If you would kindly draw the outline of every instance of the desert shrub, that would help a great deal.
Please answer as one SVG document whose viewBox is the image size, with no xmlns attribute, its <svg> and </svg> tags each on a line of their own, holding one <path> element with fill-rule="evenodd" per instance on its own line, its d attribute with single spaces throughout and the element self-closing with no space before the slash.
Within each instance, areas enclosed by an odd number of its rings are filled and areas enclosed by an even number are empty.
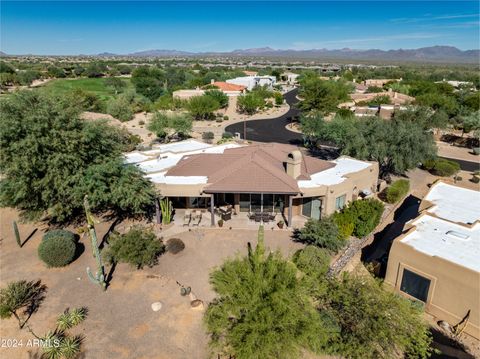
<svg viewBox="0 0 480 359">
<path fill-rule="evenodd" d="M 364 237 L 373 231 L 380 221 L 384 208 L 383 204 L 379 201 L 374 199 L 365 199 L 363 200 L 357 200 L 350 203 L 349 206 L 343 209 L 342 215 L 350 217 L 354 224 L 354 229 L 353 233 L 356 237 L 360 238 Z"/>
<path fill-rule="evenodd" d="M 228 121 L 229 120 L 229 116 L 228 115 L 224 115 L 223 118 L 224 121 Z"/>
<path fill-rule="evenodd" d="M 338 234 L 341 239 L 347 239 L 352 235 L 354 230 L 355 222 L 354 218 L 350 215 L 338 212 L 333 215 L 333 218 L 338 228 L 339 233 Z"/>
<path fill-rule="evenodd" d="M 434 168 L 430 171 L 434 174 L 439 176 L 446 177 L 450 176 L 454 174 L 460 170 L 460 166 L 457 162 L 443 159 L 438 159 L 435 164 Z"/>
<path fill-rule="evenodd" d="M 474 184 L 478 184 L 480 181 L 480 177 L 479 177 L 475 175 L 471 178 L 471 182 L 476 183 Z"/>
<path fill-rule="evenodd" d="M 212 132 L 204 132 L 202 135 L 202 139 L 205 140 L 213 140 L 214 138 L 214 133 Z"/>
<path fill-rule="evenodd" d="M 229 100 L 227 95 L 222 91 L 214 89 L 209 90 L 205 91 L 205 96 L 207 96 L 211 97 L 219 103 L 220 108 L 226 108 L 228 105 Z"/>
<path fill-rule="evenodd" d="M 185 249 L 185 245 L 183 241 L 181 239 L 177 238 L 170 238 L 166 243 L 166 251 L 173 254 L 176 254 L 184 250 Z"/>
<path fill-rule="evenodd" d="M 20 329 L 22 329 L 31 315 L 36 311 L 44 299 L 46 290 L 46 286 L 42 284 L 40 280 L 28 282 L 22 279 L 21 281 L 11 282 L 4 288 L 0 289 L 0 319 L 9 319 L 12 315 L 17 319 Z M 22 314 L 26 317 L 22 319 L 20 318 Z"/>
<path fill-rule="evenodd" d="M 332 217 L 327 217 L 320 220 L 313 219 L 309 219 L 303 228 L 298 232 L 298 240 L 302 242 L 324 248 L 336 253 L 341 248 L 345 245 L 345 239 L 340 237 L 338 228 Z"/>
<path fill-rule="evenodd" d="M 166 250 L 161 240 L 158 240 L 154 232 L 150 229 L 139 226 L 134 226 L 126 233 L 121 235 L 117 234 L 112 235 L 110 246 L 106 253 L 107 258 L 111 263 L 120 262 L 128 263 L 141 270 L 145 265 L 150 267 L 158 263 L 158 257 Z"/>
<path fill-rule="evenodd" d="M 228 132 L 224 132 L 222 135 L 222 138 L 225 139 L 230 139 L 234 137 L 232 133 Z"/>
<path fill-rule="evenodd" d="M 65 230 L 52 230 L 45 234 L 38 248 L 38 254 L 41 260 L 49 267 L 62 267 L 67 265 L 73 261 L 76 251 L 76 243 L 74 234 Z"/>
<path fill-rule="evenodd" d="M 424 169 L 429 171 L 433 169 L 436 163 L 436 159 L 429 159 L 424 161 L 423 166 Z"/>
<path fill-rule="evenodd" d="M 312 245 L 308 245 L 302 249 L 297 251 L 293 256 L 293 261 L 299 270 L 308 275 L 323 276 L 328 272 L 331 257 L 327 250 Z"/>
<path fill-rule="evenodd" d="M 391 186 L 387 188 L 386 193 L 386 199 L 388 203 L 396 203 L 408 193 L 410 186 L 409 181 L 405 179 L 402 179 L 395 181 Z"/>
<path fill-rule="evenodd" d="M 281 93 L 277 92 L 274 93 L 275 104 L 279 106 L 283 104 L 283 97 Z"/>
<path fill-rule="evenodd" d="M 111 115 L 119 120 L 123 122 L 128 121 L 132 119 L 134 114 L 131 105 L 125 97 L 119 96 L 118 98 L 110 100 L 107 104 L 107 113 Z"/>
</svg>

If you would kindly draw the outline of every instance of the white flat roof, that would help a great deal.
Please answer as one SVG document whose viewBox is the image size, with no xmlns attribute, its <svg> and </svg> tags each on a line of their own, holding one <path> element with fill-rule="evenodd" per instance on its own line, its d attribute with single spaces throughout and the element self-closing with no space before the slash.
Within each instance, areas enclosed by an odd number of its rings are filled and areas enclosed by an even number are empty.
<svg viewBox="0 0 480 359">
<path fill-rule="evenodd" d="M 438 182 L 432 186 L 432 188 L 424 199 L 433 203 L 433 206 L 427 209 L 427 212 L 434 214 L 439 217 L 453 222 L 472 223 L 480 219 L 480 192 L 468 189 L 462 188 L 442 182 Z"/>
<path fill-rule="evenodd" d="M 206 184 L 209 179 L 205 176 L 165 176 L 165 172 L 159 172 L 151 174 L 144 176 L 149 179 L 154 183 L 161 184 L 183 185 L 202 184 Z"/>
<path fill-rule="evenodd" d="M 241 147 L 241 145 L 234 143 L 228 143 L 216 146 L 193 140 L 189 140 L 170 144 L 160 145 L 156 145 L 154 149 L 145 151 L 136 151 L 125 154 L 125 163 L 134 164 L 138 167 L 151 178 L 157 178 L 149 175 L 159 172 L 164 172 L 178 163 L 184 156 L 203 153 L 222 153 L 227 149 Z M 152 181 L 156 183 L 161 183 L 176 184 L 174 176 L 168 176 L 168 181 Z M 192 184 L 203 183 L 203 176 L 199 183 L 197 176 L 192 176 Z M 184 178 L 178 178 L 179 184 L 186 184 Z M 190 149 L 187 151 L 184 149 Z"/>
<path fill-rule="evenodd" d="M 197 150 L 211 147 L 213 145 L 191 139 L 193 140 L 188 140 L 182 141 L 166 144 L 162 144 L 154 145 L 153 148 L 155 150 L 159 150 L 163 153 L 164 152 L 170 152 L 177 153 Z"/>
<path fill-rule="evenodd" d="M 359 171 L 372 166 L 372 164 L 364 161 L 356 160 L 351 158 L 345 157 L 341 157 L 331 162 L 336 163 L 336 166 L 320 172 L 314 174 L 310 176 L 312 178 L 309 180 L 302 180 L 298 181 L 298 186 L 301 188 L 312 188 L 324 185 L 333 185 L 338 184 L 342 182 L 346 179 L 345 175 Z"/>
<path fill-rule="evenodd" d="M 151 158 L 150 156 L 142 154 L 143 153 L 137 152 L 132 152 L 124 155 L 125 157 L 125 162 L 130 164 L 135 163 L 141 162 L 147 160 Z"/>
<path fill-rule="evenodd" d="M 412 222 L 417 228 L 400 241 L 427 255 L 439 257 L 480 273 L 480 222 L 470 228 L 425 214 Z"/>
</svg>

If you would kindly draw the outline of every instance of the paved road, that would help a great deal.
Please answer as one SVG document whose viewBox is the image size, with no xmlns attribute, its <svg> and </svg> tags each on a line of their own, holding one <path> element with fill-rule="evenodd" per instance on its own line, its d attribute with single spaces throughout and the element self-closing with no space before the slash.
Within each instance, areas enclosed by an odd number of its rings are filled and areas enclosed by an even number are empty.
<svg viewBox="0 0 480 359">
<path fill-rule="evenodd" d="M 285 100 L 290 106 L 290 110 L 285 114 L 279 117 L 272 119 L 263 119 L 248 121 L 246 121 L 246 133 L 247 140 L 259 142 L 273 142 L 291 144 L 299 144 L 303 143 L 301 134 L 287 130 L 285 126 L 291 122 L 291 118 L 300 114 L 300 111 L 294 105 L 299 101 L 295 98 L 299 89 L 294 89 L 284 95 Z M 235 134 L 236 132 L 240 133 L 242 138 L 244 134 L 244 122 L 239 122 L 226 127 L 225 131 Z"/>
<path fill-rule="evenodd" d="M 272 119 L 262 119 L 246 121 L 246 139 L 251 141 L 262 142 L 273 142 L 289 144 L 303 144 L 302 134 L 287 130 L 285 127 L 290 123 L 292 118 L 300 115 L 300 110 L 295 107 L 298 102 L 296 96 L 299 89 L 294 89 L 284 95 L 285 100 L 290 106 L 290 110 L 285 114 L 279 117 Z M 444 157 L 447 159 L 458 162 L 462 170 L 473 172 L 480 169 L 480 162 L 476 162 Z M 244 133 L 244 122 L 239 122 L 226 127 L 224 130 L 233 134 L 238 132 L 243 139 Z"/>
</svg>

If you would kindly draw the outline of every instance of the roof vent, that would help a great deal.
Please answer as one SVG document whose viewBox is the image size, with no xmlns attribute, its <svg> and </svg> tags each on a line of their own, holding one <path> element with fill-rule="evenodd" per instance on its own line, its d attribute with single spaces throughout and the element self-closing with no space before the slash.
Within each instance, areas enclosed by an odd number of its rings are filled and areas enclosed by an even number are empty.
<svg viewBox="0 0 480 359">
<path fill-rule="evenodd" d="M 454 239 L 467 240 L 471 237 L 470 236 L 464 233 L 459 232 L 457 231 L 451 230 L 446 232 L 447 235 L 456 238 Z"/>
</svg>

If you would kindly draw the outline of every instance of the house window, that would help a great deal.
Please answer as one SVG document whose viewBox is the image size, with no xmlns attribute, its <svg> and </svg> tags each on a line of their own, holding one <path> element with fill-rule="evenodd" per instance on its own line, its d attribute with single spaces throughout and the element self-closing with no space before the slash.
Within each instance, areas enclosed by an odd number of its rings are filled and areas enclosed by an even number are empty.
<svg viewBox="0 0 480 359">
<path fill-rule="evenodd" d="M 403 270 L 403 275 L 400 288 L 401 291 L 408 294 L 413 297 L 421 301 L 426 302 L 428 297 L 428 293 L 430 285 L 430 280 L 415 273 L 406 269 Z"/>
<path fill-rule="evenodd" d="M 337 197 L 335 203 L 335 210 L 342 210 L 345 205 L 346 199 L 346 195 L 342 195 L 342 196 Z"/>
</svg>

